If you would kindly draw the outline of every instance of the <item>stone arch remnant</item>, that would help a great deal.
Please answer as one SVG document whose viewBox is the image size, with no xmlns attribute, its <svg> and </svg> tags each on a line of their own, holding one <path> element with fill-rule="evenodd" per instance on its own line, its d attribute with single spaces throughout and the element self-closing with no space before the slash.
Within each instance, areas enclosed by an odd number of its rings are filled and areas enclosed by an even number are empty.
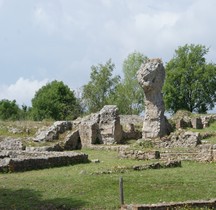
<svg viewBox="0 0 216 210">
<path fill-rule="evenodd" d="M 164 136 L 169 134 L 169 130 L 170 126 L 165 116 L 164 115 L 165 109 L 162 92 L 162 88 L 164 83 L 165 77 L 165 70 L 162 63 L 161 59 L 155 58 L 157 59 L 150 59 L 146 62 L 142 64 L 137 74 L 137 78 L 139 83 L 144 90 L 145 98 L 144 100 L 145 104 L 145 113 L 143 125 L 142 136 L 143 139 L 148 138 L 155 138 Z"/>
</svg>

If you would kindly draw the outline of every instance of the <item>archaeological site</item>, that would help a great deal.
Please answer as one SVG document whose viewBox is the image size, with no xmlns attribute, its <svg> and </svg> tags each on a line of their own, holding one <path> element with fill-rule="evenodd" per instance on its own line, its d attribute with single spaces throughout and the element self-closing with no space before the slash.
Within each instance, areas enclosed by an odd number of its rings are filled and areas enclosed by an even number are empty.
<svg viewBox="0 0 216 210">
<path fill-rule="evenodd" d="M 86 148 L 94 150 L 98 150 L 117 151 L 119 159 L 131 159 L 143 161 L 152 160 L 156 162 L 149 164 L 134 165 L 131 169 L 137 171 L 151 169 L 181 167 L 181 161 L 216 162 L 216 144 L 212 143 L 208 140 L 211 136 L 216 138 L 216 134 L 212 132 L 203 132 L 204 129 L 209 127 L 212 123 L 216 121 L 216 114 L 197 115 L 184 111 L 179 111 L 168 119 L 165 115 L 165 109 L 162 92 L 162 89 L 165 77 L 165 71 L 161 59 L 151 59 L 144 63 L 137 73 L 137 79 L 144 92 L 145 98 L 144 100 L 145 106 L 144 116 L 130 115 L 120 115 L 116 105 L 105 105 L 99 112 L 71 121 L 57 121 L 48 126 L 28 127 L 24 129 L 9 126 L 6 128 L 11 135 L 0 137 L 0 172 L 5 173 L 18 172 L 71 165 L 83 163 L 87 164 L 91 162 L 87 154 L 83 153 L 81 149 Z M 150 208 L 125 206 L 121 209 L 165 209 L 163 208 Z M 24 137 L 15 137 L 24 132 Z M 29 135 L 32 131 L 34 135 Z M 121 170 L 126 170 L 122 167 Z"/>
</svg>

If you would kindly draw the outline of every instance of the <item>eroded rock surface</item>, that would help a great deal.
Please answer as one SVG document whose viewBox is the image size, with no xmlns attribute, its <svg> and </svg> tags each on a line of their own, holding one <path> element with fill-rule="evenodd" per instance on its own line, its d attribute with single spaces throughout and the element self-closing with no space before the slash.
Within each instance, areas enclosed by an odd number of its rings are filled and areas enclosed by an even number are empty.
<svg viewBox="0 0 216 210">
<path fill-rule="evenodd" d="M 52 142 L 59 139 L 60 134 L 65 132 L 69 132 L 68 133 L 65 139 L 61 144 L 62 150 L 66 150 L 81 149 L 82 146 L 87 147 L 93 144 L 109 144 L 120 143 L 122 139 L 123 133 L 117 106 L 113 105 L 106 105 L 98 112 L 87 116 L 83 118 L 72 121 L 59 121 L 55 122 L 52 126 L 42 129 L 37 132 L 36 136 L 33 140 L 37 142 L 48 141 Z M 55 148 L 48 147 L 43 149 L 54 150 Z M 57 147 L 57 148 L 59 152 L 59 148 Z"/>
<path fill-rule="evenodd" d="M 83 146 L 88 146 L 92 144 L 109 144 L 120 143 L 120 142 L 122 138 L 122 129 L 120 124 L 120 120 L 117 106 L 113 105 L 105 105 L 100 111 L 100 112 L 90 115 L 83 119 L 80 124 L 79 127 L 80 138 Z"/>
<path fill-rule="evenodd" d="M 103 107 L 99 113 L 99 120 L 100 118 L 99 125 L 100 133 L 103 143 L 106 144 L 120 143 L 120 142 L 122 138 L 122 129 L 120 123 L 120 119 L 117 106 L 113 105 L 107 105 Z"/>
<path fill-rule="evenodd" d="M 165 69 L 164 69 L 162 61 L 159 59 L 150 59 L 140 67 L 139 71 L 137 73 L 137 78 L 139 83 L 143 89 L 144 90 L 145 98 L 145 115 L 143 125 L 142 138 L 154 138 L 161 137 L 169 133 L 169 125 L 164 114 L 165 109 L 163 99 L 162 92 L 161 92 L 165 77 Z"/>
<path fill-rule="evenodd" d="M 6 138 L 4 140 L 0 142 L 0 150 L 24 150 L 25 148 L 25 147 L 21 140 L 20 139 L 16 139 Z"/>
<path fill-rule="evenodd" d="M 178 131 L 171 134 L 171 135 L 166 138 L 165 137 L 162 141 L 158 141 L 155 145 L 161 148 L 194 148 L 201 144 L 201 136 L 199 132 L 186 131 L 178 132 Z"/>
<path fill-rule="evenodd" d="M 142 138 L 142 133 L 141 128 L 143 123 L 143 119 L 145 119 L 141 116 L 135 115 L 120 115 L 120 122 L 122 126 L 122 138 L 125 140 L 135 139 L 139 139 Z"/>
<path fill-rule="evenodd" d="M 36 137 L 33 140 L 37 142 L 46 141 L 50 141 L 57 140 L 59 138 L 59 134 L 63 133 L 68 130 L 71 130 L 72 128 L 72 123 L 69 121 L 56 121 L 53 125 L 47 128 L 48 127 L 45 127 L 41 129 L 36 133 Z"/>
</svg>

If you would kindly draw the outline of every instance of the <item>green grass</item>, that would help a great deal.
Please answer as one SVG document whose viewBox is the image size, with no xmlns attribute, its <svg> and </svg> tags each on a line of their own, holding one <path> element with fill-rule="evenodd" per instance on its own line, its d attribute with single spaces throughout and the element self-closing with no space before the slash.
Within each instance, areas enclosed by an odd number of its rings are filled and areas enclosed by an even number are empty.
<svg viewBox="0 0 216 210">
<path fill-rule="evenodd" d="M 0 119 L 0 136 L 4 137 L 8 137 L 8 136 L 16 138 L 20 138 L 31 137 L 35 135 L 36 131 L 40 128 L 44 126 L 49 126 L 53 124 L 53 121 L 24 121 L 1 121 Z M 14 133 L 10 131 L 13 127 L 14 128 L 21 132 Z M 28 129 L 28 133 L 27 131 Z"/>
<path fill-rule="evenodd" d="M 146 161 L 129 160 L 117 158 L 117 153 L 113 151 L 104 151 L 84 150 L 85 153 L 89 154 L 89 159 L 99 159 L 100 163 L 81 164 L 72 166 L 19 173 L 0 174 L 0 209 L 94 209 L 117 209 L 120 207 L 119 203 L 119 177 L 123 176 L 124 182 L 124 189 L 125 203 L 153 203 L 175 201 L 181 201 L 203 199 L 210 199 L 216 197 L 216 181 L 215 177 L 216 163 L 210 163 L 184 162 L 181 168 L 138 171 L 128 171 L 124 173 L 117 173 L 114 169 L 119 166 L 129 166 L 146 163 Z M 102 172 L 106 170 L 115 171 L 110 174 L 98 174 L 94 172 Z"/>
</svg>

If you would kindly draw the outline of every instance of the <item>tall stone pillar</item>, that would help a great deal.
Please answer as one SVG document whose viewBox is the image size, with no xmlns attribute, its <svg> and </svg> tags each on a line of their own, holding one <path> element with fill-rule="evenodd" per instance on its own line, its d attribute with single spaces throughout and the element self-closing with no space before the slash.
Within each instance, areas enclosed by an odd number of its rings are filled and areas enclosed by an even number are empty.
<svg viewBox="0 0 216 210">
<path fill-rule="evenodd" d="M 169 133 L 168 122 L 165 116 L 164 115 L 165 110 L 162 93 L 162 87 L 164 83 L 165 75 L 165 69 L 164 69 L 162 61 L 159 59 L 151 59 L 146 62 L 147 63 L 142 64 L 142 65 L 137 73 L 137 78 L 139 83 L 143 89 L 144 90 L 145 98 L 145 113 L 142 133 L 142 137 L 143 139 L 148 138 L 154 138 L 161 137 Z"/>
</svg>

